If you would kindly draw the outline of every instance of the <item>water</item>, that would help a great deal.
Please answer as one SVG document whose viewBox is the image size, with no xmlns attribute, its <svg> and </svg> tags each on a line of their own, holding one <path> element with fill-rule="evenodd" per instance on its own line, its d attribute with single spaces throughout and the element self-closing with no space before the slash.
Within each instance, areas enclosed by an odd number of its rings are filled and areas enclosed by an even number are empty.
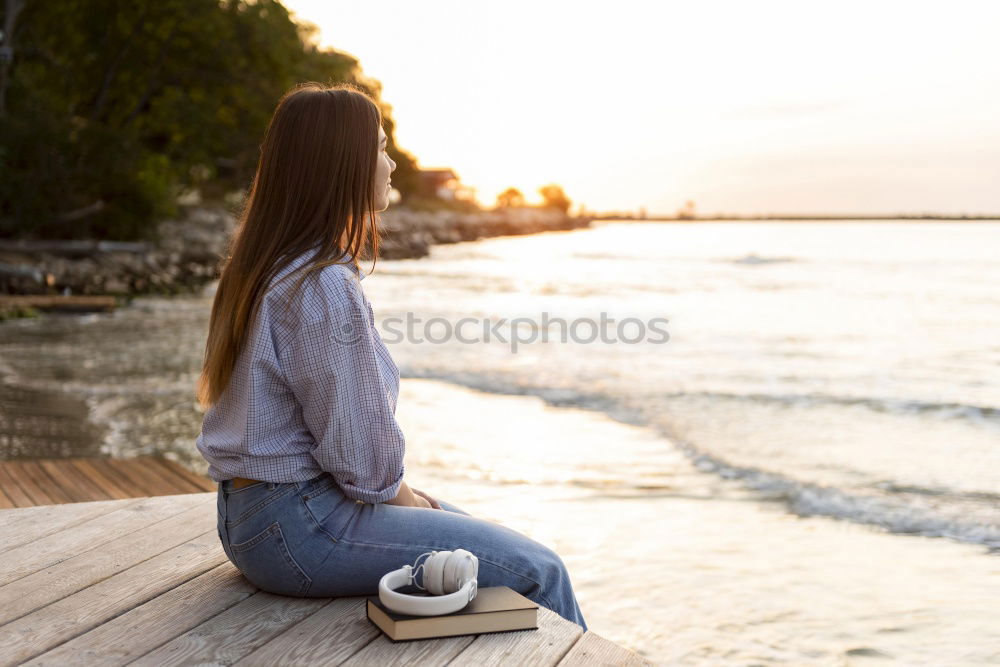
<svg viewBox="0 0 1000 667">
<path fill-rule="evenodd" d="M 437 246 L 426 259 L 381 261 L 363 284 L 404 380 L 398 416 L 408 438 L 407 467 L 413 485 L 538 538 L 563 554 L 591 629 L 661 662 L 699 664 L 848 664 L 892 660 L 907 664 L 967 664 L 1000 659 L 1000 589 L 996 551 L 1000 546 L 1000 349 L 994 334 L 1000 319 L 1000 223 L 797 222 L 676 224 L 604 221 L 587 230 Z M 0 404 L 7 456 L 162 452 L 203 471 L 194 443 L 201 417 L 193 398 L 212 293 L 211 285 L 201 297 L 145 298 L 115 313 L 12 322 L 0 327 L 0 358 L 6 378 Z M 516 330 L 523 334 L 545 314 L 571 321 L 666 318 L 667 342 L 561 342 L 553 325 L 550 339 L 510 346 L 512 318 L 528 318 Z M 465 336 L 481 339 L 484 319 L 509 340 L 471 343 L 442 339 L 445 327 L 465 317 Z M 412 331 L 442 342 L 396 339 L 408 315 L 423 319 Z"/>
<path fill-rule="evenodd" d="M 385 262 L 366 285 L 381 318 L 404 317 L 407 310 L 456 322 L 460 317 L 541 319 L 541 312 L 564 318 L 668 318 L 669 342 L 628 344 L 538 342 L 521 346 L 514 355 L 505 343 L 396 344 L 392 349 L 405 375 L 448 379 L 482 389 L 540 395 L 560 404 L 598 409 L 630 422 L 653 425 L 680 445 L 703 470 L 741 479 L 768 496 L 783 498 L 796 513 L 831 515 L 894 529 L 1000 547 L 1000 345 L 994 336 L 1000 320 L 1000 228 L 997 224 L 873 223 L 664 224 L 604 223 L 589 232 L 436 247 L 429 261 Z"/>
</svg>

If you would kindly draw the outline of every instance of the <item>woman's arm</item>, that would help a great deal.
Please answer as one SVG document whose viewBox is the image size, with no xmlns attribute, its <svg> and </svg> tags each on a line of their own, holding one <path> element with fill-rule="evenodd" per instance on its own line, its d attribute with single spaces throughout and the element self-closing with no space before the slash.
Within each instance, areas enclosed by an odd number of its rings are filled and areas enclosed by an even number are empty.
<svg viewBox="0 0 1000 667">
<path fill-rule="evenodd" d="M 377 333 L 372 326 L 368 309 L 356 279 L 330 274 L 317 291 L 306 291 L 301 308 L 303 321 L 279 353 L 279 363 L 286 382 L 301 408 L 302 419 L 315 441 L 311 453 L 320 469 L 331 473 L 347 497 L 373 504 L 391 501 L 421 507 L 402 481 L 404 473 L 405 438 L 395 418 L 392 387 L 379 360 Z"/>
</svg>

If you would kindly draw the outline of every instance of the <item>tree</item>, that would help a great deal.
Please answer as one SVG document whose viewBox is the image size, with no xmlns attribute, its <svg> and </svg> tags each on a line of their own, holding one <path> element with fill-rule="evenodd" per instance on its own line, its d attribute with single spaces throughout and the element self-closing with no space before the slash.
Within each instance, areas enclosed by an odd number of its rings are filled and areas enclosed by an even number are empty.
<svg viewBox="0 0 1000 667">
<path fill-rule="evenodd" d="M 17 19 L 17 56 L 8 73 L 7 112 L 0 127 L 0 236 L 136 238 L 148 238 L 157 218 L 173 213 L 178 192 L 212 182 L 224 189 L 243 189 L 252 177 L 259 155 L 259 143 L 276 102 L 286 90 L 299 81 L 355 82 L 380 103 L 381 84 L 363 74 L 357 59 L 334 50 L 319 50 L 311 38 L 315 26 L 296 24 L 277 0 L 52 0 L 27 2 Z M 411 169 L 415 160 L 396 152 L 397 162 Z M 386 129 L 391 138 L 392 120 L 386 115 Z"/>
<path fill-rule="evenodd" d="M 524 196 L 516 187 L 509 187 L 497 196 L 497 207 L 502 208 L 523 207 L 525 204 Z"/>
<path fill-rule="evenodd" d="M 17 17 L 24 4 L 24 0 L 5 0 L 5 7 L 2 28 L 0 32 L 0 117 L 4 116 L 8 73 L 9 66 L 14 57 L 13 38 L 15 33 Z"/>
<path fill-rule="evenodd" d="M 554 184 L 549 184 L 541 187 L 538 191 L 541 195 L 543 199 L 543 206 L 556 208 L 567 213 L 572 203 L 565 194 L 561 186 Z"/>
<path fill-rule="evenodd" d="M 683 220 L 696 219 L 695 202 L 692 200 L 687 200 L 683 208 L 679 209 L 677 212 L 677 218 Z"/>
</svg>

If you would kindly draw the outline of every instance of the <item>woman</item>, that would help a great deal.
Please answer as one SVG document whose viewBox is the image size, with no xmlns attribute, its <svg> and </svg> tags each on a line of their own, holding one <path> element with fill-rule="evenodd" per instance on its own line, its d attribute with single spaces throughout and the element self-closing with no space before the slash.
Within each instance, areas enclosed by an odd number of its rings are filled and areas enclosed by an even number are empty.
<svg viewBox="0 0 1000 667">
<path fill-rule="evenodd" d="M 565 567 L 556 552 L 511 529 L 473 516 L 408 485 L 404 478 L 405 439 L 394 417 L 400 375 L 374 324 L 373 310 L 363 292 L 358 259 L 369 240 L 376 257 L 379 237 L 374 213 L 387 209 L 393 160 L 388 156 L 380 109 L 365 92 L 349 84 L 327 86 L 311 83 L 296 86 L 281 99 L 265 133 L 258 167 L 224 266 L 213 304 L 198 397 L 206 411 L 197 446 L 209 464 L 209 476 L 218 483 L 218 532 L 226 554 L 252 584 L 272 593 L 311 597 L 375 595 L 380 577 L 429 551 L 465 548 L 479 557 L 479 587 L 506 585 L 587 630 Z"/>
</svg>

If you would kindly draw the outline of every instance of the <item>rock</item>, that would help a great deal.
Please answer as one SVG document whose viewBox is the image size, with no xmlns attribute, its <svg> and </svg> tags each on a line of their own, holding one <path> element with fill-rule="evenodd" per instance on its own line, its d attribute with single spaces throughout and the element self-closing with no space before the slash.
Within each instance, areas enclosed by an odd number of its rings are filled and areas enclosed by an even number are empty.
<svg viewBox="0 0 1000 667">
<path fill-rule="evenodd" d="M 112 277 L 105 281 L 103 285 L 103 291 L 107 293 L 115 293 L 122 294 L 130 292 L 130 286 L 123 279 Z"/>
<path fill-rule="evenodd" d="M 218 277 L 221 261 L 236 225 L 236 218 L 222 207 L 184 205 L 178 218 L 161 221 L 157 227 L 158 243 L 70 242 L 19 243 L 0 248 L 0 293 L 17 294 L 138 294 L 150 292 L 178 293 L 198 290 Z M 475 212 L 471 213 L 451 210 L 419 211 L 398 207 L 380 213 L 378 217 L 383 234 L 380 244 L 380 256 L 386 259 L 420 258 L 429 255 L 431 245 L 467 241 L 494 236 L 572 229 L 589 226 L 592 218 L 567 216 L 559 210 L 529 207 Z M 79 250 L 72 253 L 63 252 L 68 243 Z"/>
</svg>

